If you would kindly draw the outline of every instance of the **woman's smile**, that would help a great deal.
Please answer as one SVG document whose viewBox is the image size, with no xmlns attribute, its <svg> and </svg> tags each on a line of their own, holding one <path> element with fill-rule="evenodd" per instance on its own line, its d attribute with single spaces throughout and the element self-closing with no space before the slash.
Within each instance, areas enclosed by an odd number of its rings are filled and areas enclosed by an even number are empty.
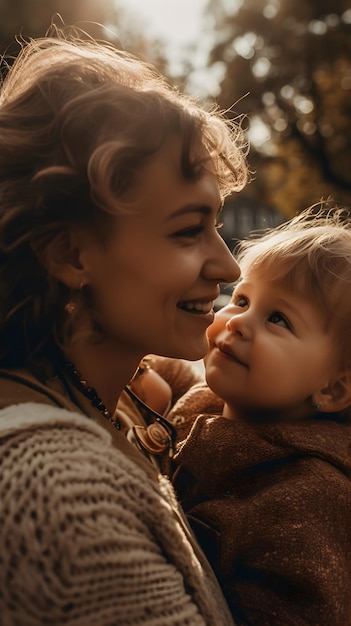
<svg viewBox="0 0 351 626">
<path fill-rule="evenodd" d="M 207 300 L 180 301 L 177 305 L 178 308 L 187 313 L 198 315 L 206 315 L 211 314 L 211 318 L 213 318 L 214 314 L 213 310 L 215 298 Z"/>
</svg>

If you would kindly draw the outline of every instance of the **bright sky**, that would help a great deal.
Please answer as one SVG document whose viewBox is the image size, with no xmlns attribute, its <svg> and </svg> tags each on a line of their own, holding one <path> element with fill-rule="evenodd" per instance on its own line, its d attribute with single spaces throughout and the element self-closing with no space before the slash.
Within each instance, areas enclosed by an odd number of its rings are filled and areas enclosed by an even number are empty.
<svg viewBox="0 0 351 626">
<path fill-rule="evenodd" d="M 145 34 L 151 38 L 156 38 L 164 41 L 168 57 L 175 73 L 177 73 L 177 64 L 188 57 L 186 47 L 192 45 L 196 47 L 196 54 L 199 60 L 192 58 L 194 65 L 201 65 L 205 57 L 203 51 L 203 28 L 202 19 L 203 9 L 207 4 L 207 0 L 116 0 L 119 6 L 124 6 L 128 9 L 128 13 L 134 13 L 136 18 L 136 24 L 144 29 Z"/>
<path fill-rule="evenodd" d="M 135 11 L 143 20 L 146 29 L 151 35 L 168 40 L 170 45 L 176 48 L 195 40 L 199 32 L 199 22 L 201 18 L 202 10 L 206 4 L 206 0 L 119 0 L 118 4 L 124 5 L 131 11 Z"/>
<path fill-rule="evenodd" d="M 116 0 L 117 6 L 125 6 L 129 13 L 135 14 L 137 27 L 141 25 L 146 36 L 163 40 L 166 45 L 166 51 L 170 64 L 171 72 L 176 75 L 182 72 L 181 65 L 184 60 L 189 60 L 189 54 L 194 68 L 188 83 L 188 89 L 197 95 L 202 96 L 211 95 L 216 96 L 217 91 L 224 72 L 224 64 L 218 63 L 209 70 L 207 66 L 207 56 L 213 42 L 213 35 L 210 27 L 206 27 L 203 20 L 204 10 L 208 4 L 208 0 Z M 232 12 L 241 4 L 242 0 L 222 0 L 228 11 Z"/>
</svg>

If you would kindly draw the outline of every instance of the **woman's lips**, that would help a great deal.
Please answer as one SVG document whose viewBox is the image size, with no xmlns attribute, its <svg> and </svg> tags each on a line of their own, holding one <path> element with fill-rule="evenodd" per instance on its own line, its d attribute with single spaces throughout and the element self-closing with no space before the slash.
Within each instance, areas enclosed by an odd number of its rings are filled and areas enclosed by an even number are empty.
<svg viewBox="0 0 351 626">
<path fill-rule="evenodd" d="M 213 300 L 207 300 L 205 301 L 195 301 L 179 302 L 177 306 L 182 310 L 189 313 L 194 314 L 208 314 L 213 310 L 214 302 Z"/>
</svg>

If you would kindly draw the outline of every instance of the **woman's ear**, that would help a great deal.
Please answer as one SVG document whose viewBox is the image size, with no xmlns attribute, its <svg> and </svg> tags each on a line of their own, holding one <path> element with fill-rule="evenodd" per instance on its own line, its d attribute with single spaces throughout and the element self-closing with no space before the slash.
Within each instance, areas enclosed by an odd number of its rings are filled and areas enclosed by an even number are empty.
<svg viewBox="0 0 351 626">
<path fill-rule="evenodd" d="M 351 371 L 347 371 L 340 374 L 325 387 L 315 394 L 313 394 L 313 402 L 314 406 L 319 406 L 319 412 L 340 412 L 351 406 Z"/>
<path fill-rule="evenodd" d="M 50 240 L 46 237 L 37 240 L 32 246 L 33 251 L 43 266 L 46 268 L 47 272 L 69 288 L 76 290 L 87 283 L 85 268 L 81 261 L 80 248 L 80 239 L 76 230 L 67 228 L 53 236 Z"/>
</svg>

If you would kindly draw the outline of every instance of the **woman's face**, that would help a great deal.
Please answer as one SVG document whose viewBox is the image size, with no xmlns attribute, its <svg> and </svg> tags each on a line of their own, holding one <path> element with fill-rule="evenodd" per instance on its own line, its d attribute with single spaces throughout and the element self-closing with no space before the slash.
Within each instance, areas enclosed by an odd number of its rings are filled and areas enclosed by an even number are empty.
<svg viewBox="0 0 351 626">
<path fill-rule="evenodd" d="M 90 236 L 81 250 L 81 260 L 87 270 L 87 282 L 91 288 L 104 331 L 119 351 L 140 357 L 148 353 L 195 360 L 203 357 L 207 349 L 206 330 L 213 320 L 213 302 L 219 294 L 219 282 L 234 282 L 239 277 L 239 268 L 217 230 L 217 219 L 221 203 L 216 176 L 207 172 L 197 181 L 184 180 L 180 170 L 180 141 L 171 138 L 141 172 L 136 183 L 126 196 L 126 201 L 134 203 L 128 214 L 117 217 L 104 247 Z"/>
</svg>

